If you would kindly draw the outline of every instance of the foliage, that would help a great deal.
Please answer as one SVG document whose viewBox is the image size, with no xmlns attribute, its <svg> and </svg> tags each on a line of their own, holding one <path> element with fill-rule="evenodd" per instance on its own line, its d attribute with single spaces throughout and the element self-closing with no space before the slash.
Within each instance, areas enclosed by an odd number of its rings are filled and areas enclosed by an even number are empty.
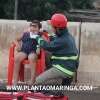
<svg viewBox="0 0 100 100">
<path fill-rule="evenodd" d="M 17 15 L 18 19 L 33 20 L 31 19 L 45 20 L 50 18 L 52 14 L 54 14 L 56 12 L 61 12 L 65 13 L 70 9 L 90 9 L 92 8 L 92 4 L 91 0 L 18 0 L 18 17 Z M 14 14 L 15 0 L 0 0 L 0 18 L 12 19 L 14 18 Z"/>
</svg>

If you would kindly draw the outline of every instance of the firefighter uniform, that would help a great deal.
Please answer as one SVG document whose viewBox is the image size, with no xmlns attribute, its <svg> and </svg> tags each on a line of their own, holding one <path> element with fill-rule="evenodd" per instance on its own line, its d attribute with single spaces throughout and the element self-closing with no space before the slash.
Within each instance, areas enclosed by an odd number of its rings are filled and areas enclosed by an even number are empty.
<svg viewBox="0 0 100 100">
<path fill-rule="evenodd" d="M 44 41 L 41 37 L 40 39 L 39 37 L 38 42 L 41 48 L 43 48 L 48 51 L 52 53 L 51 62 L 53 67 L 54 67 L 66 74 L 66 76 L 71 77 L 73 77 L 74 74 L 77 69 L 77 65 L 76 67 L 78 58 L 78 53 L 75 43 L 75 41 L 71 34 L 70 35 L 67 29 L 66 29 L 62 31 L 61 36 L 56 36 L 53 41 L 49 42 Z"/>
<path fill-rule="evenodd" d="M 54 29 L 54 30 L 56 37 L 54 39 L 49 42 L 48 42 L 44 40 L 40 37 L 37 37 L 36 39 L 41 48 L 43 48 L 43 49 L 48 51 L 52 53 L 51 59 L 52 67 L 41 74 L 37 77 L 35 82 L 34 84 L 52 85 L 60 85 L 64 83 L 65 82 L 60 83 L 60 81 L 57 81 L 61 78 L 62 80 L 66 79 L 67 81 L 66 80 L 66 85 L 70 85 L 70 84 L 72 81 L 73 76 L 77 69 L 78 53 L 75 43 L 75 41 L 71 34 L 68 31 L 66 27 L 67 25 L 67 19 L 65 15 L 57 13 L 59 14 L 54 14 L 51 18 L 50 22 Z M 58 96 L 59 95 L 57 91 L 55 92 Z M 54 92 L 52 91 L 53 96 L 54 94 L 53 95 Z M 49 92 L 50 94 L 50 91 Z"/>
</svg>

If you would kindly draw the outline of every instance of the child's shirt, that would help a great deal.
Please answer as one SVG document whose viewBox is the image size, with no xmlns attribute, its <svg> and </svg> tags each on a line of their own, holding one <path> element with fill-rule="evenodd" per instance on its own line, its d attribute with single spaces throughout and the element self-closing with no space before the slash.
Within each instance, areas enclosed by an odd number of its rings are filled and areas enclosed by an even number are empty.
<svg viewBox="0 0 100 100">
<path fill-rule="evenodd" d="M 26 32 L 23 34 L 22 41 L 22 46 L 21 51 L 27 54 L 29 54 L 33 52 L 37 53 L 36 52 L 37 47 L 37 43 L 36 39 L 33 38 L 37 36 L 37 34 L 34 34 L 30 32 Z"/>
</svg>

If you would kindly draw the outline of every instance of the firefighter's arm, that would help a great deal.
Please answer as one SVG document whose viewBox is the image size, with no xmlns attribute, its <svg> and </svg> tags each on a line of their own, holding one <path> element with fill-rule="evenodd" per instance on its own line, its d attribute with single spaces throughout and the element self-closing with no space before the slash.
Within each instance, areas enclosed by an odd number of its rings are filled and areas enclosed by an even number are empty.
<svg viewBox="0 0 100 100">
<path fill-rule="evenodd" d="M 53 40 L 55 41 L 48 42 L 43 39 L 43 38 L 40 37 L 36 40 L 38 40 L 38 45 L 39 43 L 40 47 L 45 48 L 43 49 L 47 50 L 51 52 L 62 48 L 63 46 L 61 43 L 61 41 Z"/>
</svg>

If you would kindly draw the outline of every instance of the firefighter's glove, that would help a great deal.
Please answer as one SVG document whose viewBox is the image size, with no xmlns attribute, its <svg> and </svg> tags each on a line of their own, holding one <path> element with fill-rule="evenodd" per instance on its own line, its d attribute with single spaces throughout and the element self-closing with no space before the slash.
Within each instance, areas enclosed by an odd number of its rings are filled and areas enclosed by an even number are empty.
<svg viewBox="0 0 100 100">
<path fill-rule="evenodd" d="M 36 39 L 39 45 L 40 45 L 43 40 L 44 39 L 40 36 L 37 36 Z"/>
</svg>

